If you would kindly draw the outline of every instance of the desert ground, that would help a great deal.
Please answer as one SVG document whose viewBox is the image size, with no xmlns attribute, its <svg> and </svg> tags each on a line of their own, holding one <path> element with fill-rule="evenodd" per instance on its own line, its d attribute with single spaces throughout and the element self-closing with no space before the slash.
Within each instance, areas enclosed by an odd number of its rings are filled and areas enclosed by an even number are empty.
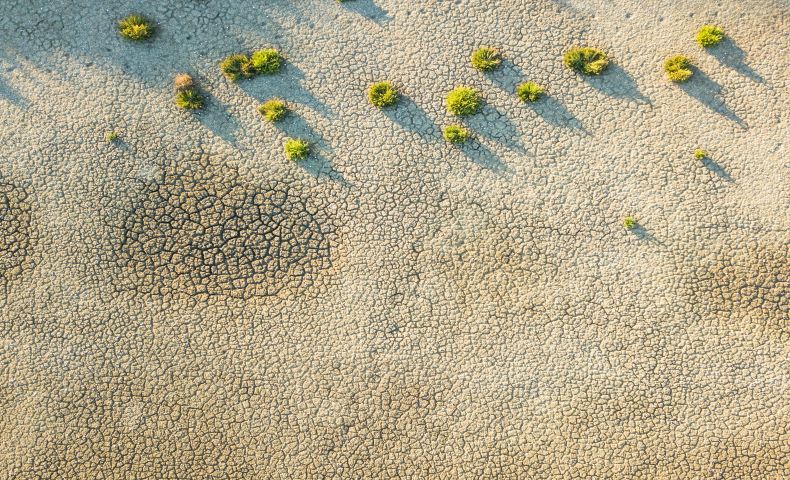
<svg viewBox="0 0 790 480">
<path fill-rule="evenodd" d="M 784 0 L 292 0 L 0 0 L 0 479 L 311 479 L 316 478 L 563 479 L 790 479 L 790 69 L 787 56 L 790 3 Z M 273 46 L 286 57 L 281 72 L 230 82 L 217 65 L 227 55 Z M 562 65 L 566 49 L 587 44 L 607 51 L 612 64 L 601 76 L 582 76 Z M 477 88 L 485 100 L 480 113 L 458 120 L 445 109 L 445 94 L 458 84 Z M 173 77 L 187 71 L 206 97 L 205 108 L 190 113 L 173 105 Z M 152 19 L 156 31 L 150 39 L 135 43 L 119 36 L 117 20 L 135 12 Z M 381 110 L 369 104 L 365 90 L 378 80 L 391 80 L 401 92 L 399 104 Z M 671 54 L 686 54 L 697 68 L 683 85 L 667 81 L 661 63 Z M 470 52 L 483 44 L 500 49 L 502 68 L 485 74 L 470 67 Z M 277 125 L 262 120 L 255 107 L 272 96 L 286 100 L 293 111 Z M 727 40 L 708 50 L 694 43 L 696 29 L 709 22 L 725 28 Z M 314 147 L 306 161 L 286 161 L 282 144 L 287 137 L 307 138 Z M 547 95 L 531 105 L 518 101 L 513 88 L 526 79 L 545 85 Z M 461 122 L 474 137 L 459 147 L 444 142 L 441 127 Z M 622 228 L 627 215 L 639 221 L 635 229 Z"/>
</svg>

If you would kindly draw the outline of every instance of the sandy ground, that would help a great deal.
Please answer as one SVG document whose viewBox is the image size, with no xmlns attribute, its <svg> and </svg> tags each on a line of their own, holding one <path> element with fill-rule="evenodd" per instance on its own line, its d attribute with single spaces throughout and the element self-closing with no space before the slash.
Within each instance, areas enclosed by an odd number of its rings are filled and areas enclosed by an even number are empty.
<svg viewBox="0 0 790 480">
<path fill-rule="evenodd" d="M 0 0 L 0 477 L 14 479 L 435 478 L 790 479 L 790 213 L 790 102 L 787 48 L 790 8 L 786 1 L 485 0 L 221 1 Z M 453 121 L 442 106 L 445 93 L 459 83 L 479 87 L 487 101 L 482 113 L 466 120 L 477 140 L 460 149 L 445 145 L 439 127 Z M 288 65 L 276 75 L 229 84 L 217 69 L 221 57 L 272 45 L 284 51 Z M 561 66 L 562 51 L 575 44 L 597 45 L 610 52 L 615 66 L 599 78 L 583 79 Z M 172 104 L 171 78 L 179 71 L 190 71 L 210 100 L 200 114 L 181 113 Z M 143 12 L 159 24 L 151 42 L 136 45 L 118 37 L 113 22 L 131 12 Z M 365 87 L 381 78 L 397 81 L 406 99 L 383 113 L 366 104 Z M 673 53 L 687 53 L 700 68 L 688 85 L 674 86 L 663 78 L 662 59 Z M 502 70 L 484 75 L 468 66 L 469 52 L 479 45 L 497 46 L 507 58 Z M 275 95 L 293 103 L 295 114 L 279 127 L 262 122 L 254 106 Z M 316 144 L 315 156 L 300 165 L 283 160 L 284 137 L 303 136 Z M 731 40 L 707 52 L 692 41 L 697 27 L 710 22 L 724 26 Z M 522 105 L 511 90 L 526 78 L 546 85 L 549 96 L 532 106 Z M 642 227 L 629 234 L 620 225 L 625 215 L 636 215 Z M 696 147 L 711 153 L 702 163 L 691 156 Z M 103 141 L 108 129 L 121 135 L 113 145 Z"/>
</svg>

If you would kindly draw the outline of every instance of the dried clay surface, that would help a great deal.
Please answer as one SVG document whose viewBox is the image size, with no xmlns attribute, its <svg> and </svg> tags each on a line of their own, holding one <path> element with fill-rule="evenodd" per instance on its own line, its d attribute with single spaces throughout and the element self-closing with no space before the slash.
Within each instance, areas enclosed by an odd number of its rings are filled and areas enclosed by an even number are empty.
<svg viewBox="0 0 790 480">
<path fill-rule="evenodd" d="M 582 479 L 790 479 L 790 74 L 787 53 L 790 5 L 784 0 L 297 0 L 148 0 L 0 0 L 0 479 L 295 479 L 299 478 Z M 218 69 L 222 57 L 272 46 L 285 56 L 280 72 L 229 82 Z M 563 52 L 574 46 L 592 46 L 608 52 L 611 66 L 598 76 L 583 77 L 562 65 Z M 459 119 L 446 112 L 445 95 L 459 84 L 476 88 L 484 99 L 479 113 Z M 205 100 L 202 109 L 184 112 L 174 105 L 173 78 L 186 71 Z M 154 36 L 136 43 L 118 35 L 117 19 L 138 13 L 154 21 Z M 379 109 L 368 103 L 367 86 L 387 79 L 401 91 L 398 104 Z M 662 62 L 680 53 L 694 63 L 693 76 L 681 85 L 667 81 Z M 481 45 L 495 48 L 503 56 L 500 68 L 484 73 L 470 66 L 469 54 Z M 290 112 L 277 123 L 265 122 L 255 108 L 271 97 L 285 100 Z M 727 39 L 705 50 L 693 40 L 702 24 L 722 25 Z M 286 137 L 310 141 L 309 158 L 289 162 L 282 151 Z M 533 104 L 519 101 L 514 88 L 526 80 L 538 83 L 547 93 Z M 449 123 L 471 130 L 469 142 L 450 146 L 441 135 Z M 622 228 L 627 215 L 637 220 L 632 230 Z"/>
</svg>

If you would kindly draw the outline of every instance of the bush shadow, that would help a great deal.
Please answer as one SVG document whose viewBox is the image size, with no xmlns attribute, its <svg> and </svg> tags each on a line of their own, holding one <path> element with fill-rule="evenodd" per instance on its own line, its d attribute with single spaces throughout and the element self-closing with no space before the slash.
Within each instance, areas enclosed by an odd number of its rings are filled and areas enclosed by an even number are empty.
<svg viewBox="0 0 790 480">
<path fill-rule="evenodd" d="M 341 4 L 345 9 L 349 10 L 377 23 L 381 24 L 389 21 L 393 18 L 372 0 L 358 0 L 347 2 L 342 0 Z"/>
<path fill-rule="evenodd" d="M 181 114 L 188 115 L 192 115 L 213 133 L 231 145 L 236 146 L 237 140 L 236 132 L 240 131 L 242 127 L 241 123 L 235 116 L 231 114 L 227 106 L 212 95 L 201 89 L 200 92 L 203 96 L 204 100 L 203 108 L 194 112 L 192 111 L 183 110 Z"/>
<path fill-rule="evenodd" d="M 679 84 L 680 88 L 690 96 L 697 100 L 709 109 L 738 124 L 741 128 L 746 128 L 745 122 L 732 111 L 720 97 L 722 89 L 720 85 L 713 80 L 702 71 L 694 67 L 694 75 L 687 81 Z"/>
<path fill-rule="evenodd" d="M 729 183 L 735 183 L 733 177 L 728 173 L 724 167 L 712 159 L 706 157 L 701 160 L 701 162 L 708 170 L 716 175 L 716 176 Z"/>
<path fill-rule="evenodd" d="M 437 139 L 441 137 L 441 131 L 439 127 L 433 120 L 429 118 L 426 112 L 409 97 L 401 93 L 397 104 L 389 107 L 385 107 L 381 109 L 383 114 L 391 120 L 407 130 L 421 135 L 426 138 Z"/>
<path fill-rule="evenodd" d="M 495 85 L 510 94 L 515 94 L 516 86 L 522 82 L 524 78 L 524 73 L 517 65 L 507 58 L 503 58 L 500 67 L 486 75 Z"/>
<path fill-rule="evenodd" d="M 461 118 L 464 124 L 478 134 L 488 139 L 520 153 L 526 153 L 526 149 L 520 142 L 521 135 L 516 126 L 506 115 L 502 113 L 489 103 L 483 102 L 479 112 L 473 115 Z"/>
<path fill-rule="evenodd" d="M 304 118 L 293 112 L 289 112 L 284 118 L 275 125 L 287 136 L 293 138 L 300 138 L 305 140 L 310 143 L 311 147 L 310 155 L 306 159 L 296 162 L 300 167 L 312 176 L 316 178 L 327 178 L 340 184 L 346 186 L 350 186 L 340 172 L 335 169 L 332 163 L 328 158 L 333 152 L 332 148 L 321 134 L 311 127 L 304 119 Z"/>
<path fill-rule="evenodd" d="M 722 64 L 732 69 L 755 82 L 760 83 L 764 83 L 763 77 L 745 63 L 746 54 L 736 43 L 729 38 L 727 38 L 718 45 L 709 49 L 709 53 L 714 57 Z"/>
<path fill-rule="evenodd" d="M 528 103 L 528 106 L 534 110 L 545 122 L 557 127 L 568 127 L 573 129 L 582 131 L 584 134 L 589 135 L 583 124 L 558 100 L 552 96 L 548 95 L 544 95 L 535 102 Z"/>
<path fill-rule="evenodd" d="M 23 97 L 0 76 L 0 98 L 4 98 L 14 105 L 20 108 L 26 108 L 30 103 Z"/>
<path fill-rule="evenodd" d="M 308 90 L 301 85 L 305 78 L 303 72 L 297 67 L 286 60 L 283 64 L 279 72 L 269 75 L 259 75 L 255 78 L 238 80 L 237 84 L 244 92 L 261 102 L 273 98 L 280 98 L 286 101 L 304 105 L 326 118 L 331 114 L 331 110 Z"/>
<path fill-rule="evenodd" d="M 505 172 L 507 168 L 506 164 L 494 153 L 479 141 L 473 138 L 465 142 L 455 146 L 471 160 L 480 166 L 494 172 Z"/>
<path fill-rule="evenodd" d="M 594 88 L 608 96 L 615 98 L 621 98 L 645 104 L 651 104 L 650 99 L 640 92 L 633 77 L 618 65 L 612 62 L 607 69 L 602 74 L 595 76 L 582 75 L 586 82 Z"/>
</svg>

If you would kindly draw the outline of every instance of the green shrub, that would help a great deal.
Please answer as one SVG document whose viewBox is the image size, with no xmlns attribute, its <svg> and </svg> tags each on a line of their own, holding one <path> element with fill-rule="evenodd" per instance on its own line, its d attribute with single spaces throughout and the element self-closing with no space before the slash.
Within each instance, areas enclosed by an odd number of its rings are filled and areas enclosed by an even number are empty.
<svg viewBox="0 0 790 480">
<path fill-rule="evenodd" d="M 696 42 L 701 46 L 706 48 L 714 46 L 721 42 L 725 37 L 723 29 L 714 25 L 703 25 L 696 34 Z"/>
<path fill-rule="evenodd" d="M 609 66 L 609 61 L 606 53 L 599 49 L 590 47 L 573 47 L 564 54 L 563 60 L 565 65 L 577 72 L 588 75 L 597 75 L 603 72 Z"/>
<path fill-rule="evenodd" d="M 694 156 L 696 160 L 701 160 L 707 157 L 707 153 L 705 150 L 701 149 L 696 149 L 694 152 Z"/>
<path fill-rule="evenodd" d="M 105 132 L 104 138 L 106 142 L 111 143 L 118 139 L 119 135 L 114 131 L 109 131 Z"/>
<path fill-rule="evenodd" d="M 393 105 L 397 102 L 399 96 L 396 88 L 390 81 L 383 81 L 372 84 L 369 88 L 368 93 L 368 98 L 371 104 L 379 108 L 381 108 Z"/>
<path fill-rule="evenodd" d="M 277 99 L 271 99 L 260 105 L 257 109 L 260 114 L 269 122 L 275 122 L 281 120 L 287 114 L 287 107 L 284 101 Z"/>
<path fill-rule="evenodd" d="M 241 78 L 251 78 L 255 73 L 249 58 L 244 54 L 235 54 L 227 57 L 220 63 L 220 68 L 225 77 L 232 81 L 236 81 Z"/>
<path fill-rule="evenodd" d="M 664 65 L 664 69 L 669 80 L 673 82 L 684 82 L 690 78 L 693 74 L 691 61 L 688 57 L 681 55 L 675 55 L 665 60 Z"/>
<path fill-rule="evenodd" d="M 535 102 L 543 95 L 545 91 L 543 87 L 534 82 L 526 82 L 517 86 L 516 90 L 516 94 L 521 101 L 526 102 Z"/>
<path fill-rule="evenodd" d="M 456 144 L 462 143 L 469 139 L 472 133 L 467 129 L 459 125 L 449 125 L 443 128 L 443 136 L 445 140 L 451 143 Z"/>
<path fill-rule="evenodd" d="M 462 86 L 458 86 L 448 93 L 446 100 L 446 105 L 449 112 L 458 116 L 463 116 L 475 114 L 479 109 L 481 105 L 481 100 L 477 91 L 470 87 Z"/>
<path fill-rule="evenodd" d="M 632 229 L 636 228 L 637 224 L 638 224 L 636 219 L 632 216 L 628 216 L 623 219 L 623 227 L 628 230 L 632 230 Z"/>
<path fill-rule="evenodd" d="M 482 47 L 475 50 L 471 55 L 471 63 L 474 68 L 480 71 L 490 71 L 499 67 L 502 61 L 499 51 L 490 47 Z"/>
<path fill-rule="evenodd" d="M 279 71 L 283 58 L 277 50 L 272 48 L 266 48 L 254 52 L 251 57 L 251 63 L 252 69 L 255 73 L 268 74 L 273 74 Z"/>
<path fill-rule="evenodd" d="M 175 103 L 177 107 L 187 110 L 194 110 L 202 108 L 204 101 L 203 97 L 196 88 L 192 87 L 177 92 L 175 98 Z"/>
<path fill-rule="evenodd" d="M 129 15 L 129 16 L 118 21 L 118 25 L 119 33 L 125 38 L 135 41 L 145 40 L 153 34 L 154 28 L 151 22 L 143 16 L 139 15 Z"/>
<path fill-rule="evenodd" d="M 300 139 L 289 138 L 285 141 L 284 148 L 285 155 L 288 160 L 300 160 L 306 158 L 310 152 L 310 146 L 308 142 Z"/>
</svg>

